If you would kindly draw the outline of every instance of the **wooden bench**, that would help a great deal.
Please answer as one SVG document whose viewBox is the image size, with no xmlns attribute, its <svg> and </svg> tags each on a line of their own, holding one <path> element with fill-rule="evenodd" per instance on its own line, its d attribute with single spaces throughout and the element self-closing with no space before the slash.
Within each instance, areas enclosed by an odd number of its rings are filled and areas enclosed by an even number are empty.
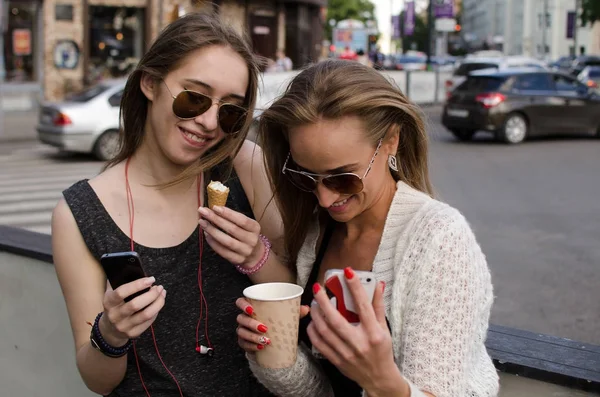
<svg viewBox="0 0 600 397">
<path fill-rule="evenodd" d="M 491 325 L 488 334 L 486 345 L 496 367 L 499 371 L 587 392 L 600 393 L 600 346 L 595 346 L 557 337 L 534 333 L 495 325 Z M 49 235 L 42 234 L 0 225 L 0 250 L 50 263 L 52 263 L 51 239 Z"/>
<path fill-rule="evenodd" d="M 592 392 L 600 392 L 600 346 L 586 344 L 562 338 L 494 325 L 490 325 L 486 345 L 497 369 L 501 371 L 567 387 Z"/>
</svg>

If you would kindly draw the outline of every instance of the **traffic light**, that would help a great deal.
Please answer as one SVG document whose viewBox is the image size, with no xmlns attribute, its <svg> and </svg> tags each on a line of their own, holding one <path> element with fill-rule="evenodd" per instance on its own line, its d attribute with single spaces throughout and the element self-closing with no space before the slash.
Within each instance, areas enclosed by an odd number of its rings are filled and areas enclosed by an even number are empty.
<svg viewBox="0 0 600 397">
<path fill-rule="evenodd" d="M 460 24 L 456 24 L 455 26 L 455 30 L 456 32 L 460 32 L 461 30 L 461 26 Z"/>
<path fill-rule="evenodd" d="M 371 44 L 375 44 L 377 41 L 377 36 L 375 35 L 369 35 L 368 38 L 369 43 Z"/>
</svg>

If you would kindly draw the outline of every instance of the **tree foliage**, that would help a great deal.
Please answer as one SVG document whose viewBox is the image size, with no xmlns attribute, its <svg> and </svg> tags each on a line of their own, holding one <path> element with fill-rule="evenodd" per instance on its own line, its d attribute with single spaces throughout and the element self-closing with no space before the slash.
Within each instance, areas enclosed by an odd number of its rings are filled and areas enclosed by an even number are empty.
<svg viewBox="0 0 600 397">
<path fill-rule="evenodd" d="M 404 35 L 404 22 L 405 16 L 403 11 L 400 16 L 401 26 L 402 42 L 402 46 L 403 52 L 410 50 L 415 50 L 424 52 L 427 48 L 427 44 L 429 35 L 428 28 L 425 18 L 426 16 L 418 14 L 415 15 L 415 25 L 413 34 L 409 36 Z"/>
<path fill-rule="evenodd" d="M 582 0 L 581 5 L 581 17 L 582 25 L 584 26 L 588 23 L 592 24 L 596 21 L 600 21 L 600 0 Z"/>
<path fill-rule="evenodd" d="M 325 27 L 326 31 L 326 38 L 331 39 L 332 28 L 328 22 L 333 19 L 336 23 L 342 20 L 349 19 L 359 20 L 363 22 L 370 20 L 375 20 L 375 5 L 369 0 L 328 0 L 327 18 L 327 22 Z"/>
</svg>

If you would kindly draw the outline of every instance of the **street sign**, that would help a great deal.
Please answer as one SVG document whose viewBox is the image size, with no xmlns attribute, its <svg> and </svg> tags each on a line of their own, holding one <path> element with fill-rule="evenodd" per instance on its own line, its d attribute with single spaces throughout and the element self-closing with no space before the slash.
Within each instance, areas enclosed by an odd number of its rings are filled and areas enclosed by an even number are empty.
<svg viewBox="0 0 600 397">
<path fill-rule="evenodd" d="M 404 36 L 412 36 L 414 32 L 415 26 L 415 4 L 414 0 L 406 3 L 405 4 Z"/>
<path fill-rule="evenodd" d="M 396 39 L 401 37 L 400 22 L 400 15 L 393 15 L 392 18 L 392 27 L 393 29 L 392 38 Z"/>
<path fill-rule="evenodd" d="M 435 18 L 454 18 L 454 0 L 429 0 L 434 2 L 434 14 Z"/>
<path fill-rule="evenodd" d="M 567 14 L 567 19 L 566 38 L 569 39 L 573 39 L 574 37 L 574 32 L 576 25 L 576 21 L 577 15 L 576 17 L 576 12 L 570 11 Z"/>
<path fill-rule="evenodd" d="M 31 29 L 14 29 L 12 37 L 13 41 L 12 45 L 13 47 L 13 54 L 17 56 L 27 56 L 32 54 L 32 48 Z"/>
<path fill-rule="evenodd" d="M 435 30 L 439 32 L 454 32 L 456 28 L 456 19 L 452 18 L 439 18 L 435 20 Z"/>
</svg>

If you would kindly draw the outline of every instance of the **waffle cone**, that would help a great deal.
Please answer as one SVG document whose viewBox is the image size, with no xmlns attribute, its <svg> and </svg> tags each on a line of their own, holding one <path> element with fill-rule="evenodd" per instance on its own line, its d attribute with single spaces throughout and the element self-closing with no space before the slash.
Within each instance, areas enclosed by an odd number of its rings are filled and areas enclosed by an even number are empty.
<svg viewBox="0 0 600 397">
<path fill-rule="evenodd" d="M 213 190 L 210 186 L 209 186 L 207 190 L 208 200 L 208 206 L 211 210 L 215 205 L 220 206 L 225 206 L 226 204 L 229 192 L 229 188 L 226 192 L 221 192 Z"/>
</svg>

